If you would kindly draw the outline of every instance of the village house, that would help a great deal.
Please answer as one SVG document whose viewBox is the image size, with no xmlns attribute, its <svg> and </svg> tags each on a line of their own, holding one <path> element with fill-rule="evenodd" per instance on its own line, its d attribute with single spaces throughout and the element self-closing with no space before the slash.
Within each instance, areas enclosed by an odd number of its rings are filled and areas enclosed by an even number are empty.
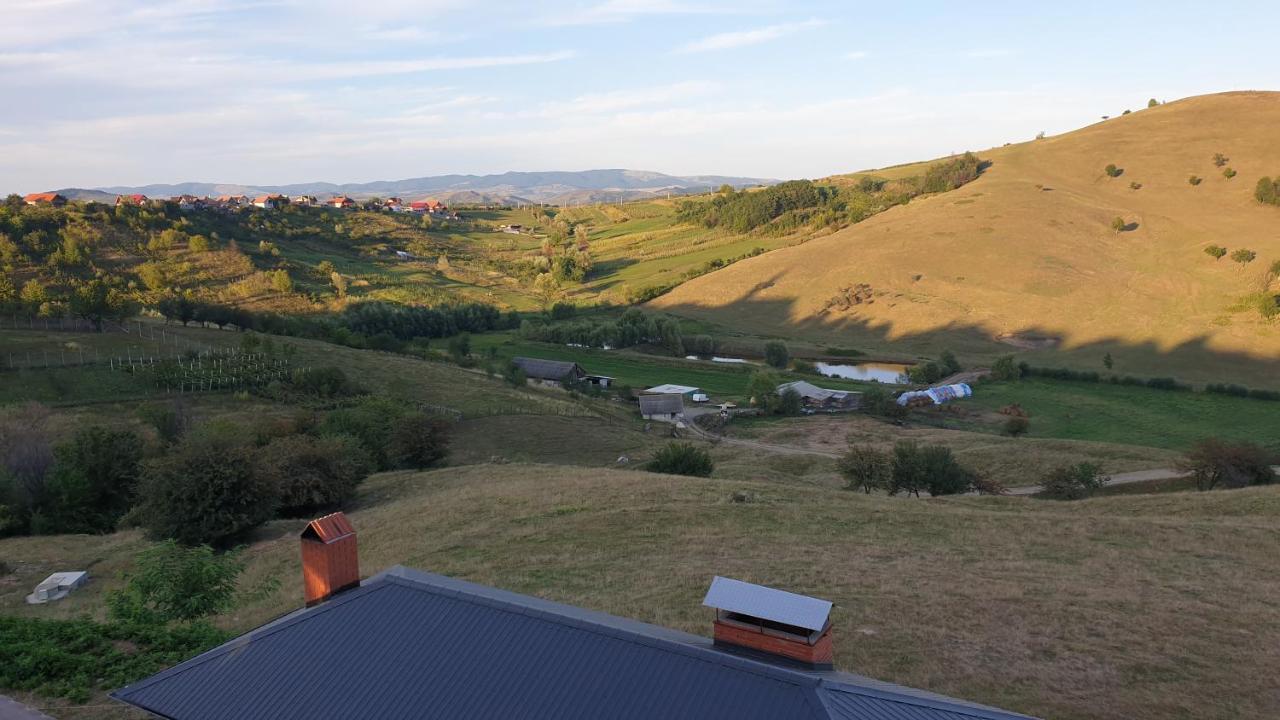
<svg viewBox="0 0 1280 720">
<path fill-rule="evenodd" d="M 218 207 L 228 209 L 235 209 L 245 207 L 250 204 L 249 198 L 244 195 L 222 195 L 215 199 L 214 204 Z"/>
<path fill-rule="evenodd" d="M 291 204 L 302 207 L 314 207 L 318 205 L 318 201 L 315 196 L 305 195 L 301 195 L 295 196 L 291 199 Z"/>
<path fill-rule="evenodd" d="M 638 397 L 641 416 L 646 420 L 673 423 L 680 421 L 684 415 L 684 396 L 680 394 L 643 394 Z"/>
<path fill-rule="evenodd" d="M 127 195 L 118 195 L 115 200 L 115 206 L 127 205 L 138 206 L 142 206 L 148 203 L 148 197 L 142 194 L 131 194 Z"/>
<path fill-rule="evenodd" d="M 191 195 L 184 194 L 184 195 L 172 197 L 169 201 L 177 204 L 179 211 L 189 211 L 205 207 L 208 203 L 207 198 L 201 198 Z"/>
<path fill-rule="evenodd" d="M 857 392 L 827 389 L 819 387 L 802 380 L 782 384 L 777 387 L 778 394 L 782 395 L 789 390 L 794 391 L 800 396 L 804 407 L 816 410 L 851 410 L 859 408 L 861 395 Z"/>
<path fill-rule="evenodd" d="M 341 209 L 350 209 L 355 207 L 356 203 L 352 198 L 345 196 L 335 196 L 324 203 L 329 207 Z"/>
<path fill-rule="evenodd" d="M 834 670 L 832 602 L 716 575 L 702 601 L 712 636 L 693 634 L 401 566 L 361 579 L 356 531 L 344 514 L 336 513 L 310 522 L 300 535 L 302 590 L 305 606 L 178 665 L 110 693 L 113 699 L 168 720 L 314 720 L 318 718 L 551 719 L 576 718 L 743 720 L 1031 720 L 1025 716 Z"/>
<path fill-rule="evenodd" d="M 511 361 L 523 371 L 529 380 L 542 385 L 557 386 L 567 383 L 584 381 L 587 376 L 586 371 L 575 362 L 547 360 L 535 358 L 516 357 Z"/>
<path fill-rule="evenodd" d="M 672 384 L 664 384 L 649 388 L 643 391 L 643 394 L 654 395 L 674 394 L 682 396 L 683 398 L 692 402 L 705 402 L 709 399 L 706 393 L 697 387 Z"/>
<path fill-rule="evenodd" d="M 26 205 L 49 205 L 55 207 L 63 207 L 68 201 L 66 197 L 60 194 L 52 192 L 45 192 L 25 195 L 23 199 Z"/>
<path fill-rule="evenodd" d="M 263 195 L 254 199 L 252 204 L 256 207 L 270 210 L 279 208 L 288 202 L 288 197 L 281 195 Z"/>
</svg>

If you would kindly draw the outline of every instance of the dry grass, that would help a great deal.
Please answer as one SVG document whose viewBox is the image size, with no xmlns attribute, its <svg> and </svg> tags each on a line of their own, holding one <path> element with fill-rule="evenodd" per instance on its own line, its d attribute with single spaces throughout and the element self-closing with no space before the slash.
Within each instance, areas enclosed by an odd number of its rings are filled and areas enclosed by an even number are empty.
<svg viewBox="0 0 1280 720">
<path fill-rule="evenodd" d="M 1060 340 L 1059 347 L 1031 352 L 1038 364 L 1071 364 L 1100 370 L 1102 353 L 1110 349 L 1121 372 L 1276 386 L 1274 370 L 1260 362 L 1280 356 L 1280 327 L 1264 322 L 1256 311 L 1235 307 L 1242 296 L 1255 292 L 1259 275 L 1280 256 L 1280 210 L 1257 203 L 1252 194 L 1258 177 L 1280 173 L 1280 146 L 1273 138 L 1280 121 L 1280 93 L 1233 93 L 1193 98 L 1120 117 L 1061 136 L 980 152 L 993 165 L 980 179 L 953 192 L 914 201 L 832 235 L 745 261 L 685 284 L 652 305 L 754 332 L 828 340 L 873 351 L 937 352 L 942 345 L 989 356 L 1017 349 L 994 339 L 1003 336 L 1048 336 Z M 882 294 L 874 304 L 856 306 L 852 311 L 823 314 L 824 305 L 841 288 L 864 282 Z M 1245 271 L 1229 260 L 1215 261 L 1202 251 L 1210 243 L 1255 249 L 1259 259 Z M 1240 175 L 1228 181 L 1212 165 L 1213 153 L 1224 152 Z M 1119 215 L 1138 227 L 1118 234 L 1108 226 Z M 1102 170 L 1110 162 L 1124 168 L 1123 176 L 1109 179 Z M 1186 183 L 1189 172 L 1208 178 L 1197 188 Z M 1144 184 L 1139 192 L 1129 189 L 1131 180 Z"/>
<path fill-rule="evenodd" d="M 1280 489 L 1094 499 L 1073 504 L 1011 499 L 904 500 L 792 485 L 688 479 L 642 473 L 547 466 L 493 465 L 376 476 L 363 487 L 361 507 L 350 514 L 361 534 L 362 564 L 367 574 L 400 563 L 705 634 L 711 618 L 699 602 L 711 575 L 719 573 L 826 597 L 836 602 L 837 661 L 843 668 L 1056 719 L 1275 717 L 1280 711 L 1280 682 L 1268 670 L 1280 662 L 1280 619 L 1273 559 L 1280 539 Z M 0 554 L 18 567 L 17 584 L 26 588 L 53 567 L 88 566 L 100 578 L 118 569 L 141 541 L 131 532 L 105 538 L 67 537 L 0 540 Z M 295 521 L 279 521 L 249 548 L 248 584 L 279 576 L 284 586 L 264 603 L 242 609 L 224 620 L 234 630 L 248 629 L 301 604 Z M 64 604 L 41 608 L 23 607 L 16 591 L 0 594 L 0 612 L 66 615 L 94 609 L 107 582 L 99 579 Z M 752 493 L 753 503 L 733 503 L 729 497 L 739 489 Z"/>
</svg>

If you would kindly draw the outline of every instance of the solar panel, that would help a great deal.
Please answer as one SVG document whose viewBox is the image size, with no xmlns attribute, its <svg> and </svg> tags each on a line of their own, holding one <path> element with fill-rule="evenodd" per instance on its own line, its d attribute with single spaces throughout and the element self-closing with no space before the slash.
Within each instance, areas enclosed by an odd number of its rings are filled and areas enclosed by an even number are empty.
<svg viewBox="0 0 1280 720">
<path fill-rule="evenodd" d="M 794 626 L 813 631 L 824 630 L 832 606 L 832 602 L 732 579 L 716 576 L 713 580 L 702 605 L 714 608 Z"/>
</svg>

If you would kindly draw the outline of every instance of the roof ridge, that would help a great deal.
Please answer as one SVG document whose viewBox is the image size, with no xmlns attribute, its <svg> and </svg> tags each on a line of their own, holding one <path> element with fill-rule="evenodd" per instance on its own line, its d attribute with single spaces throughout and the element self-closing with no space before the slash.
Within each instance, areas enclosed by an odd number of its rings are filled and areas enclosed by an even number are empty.
<svg viewBox="0 0 1280 720">
<path fill-rule="evenodd" d="M 901 690 L 892 689 L 897 684 L 884 682 L 888 687 L 873 687 L 839 679 L 820 678 L 820 685 L 823 690 L 847 693 L 875 698 L 905 704 L 941 710 L 983 720 L 1035 720 L 1029 716 L 975 703 L 947 697 L 925 690 L 900 686 Z M 926 694 L 917 696 L 910 691 Z M 850 674 L 854 679 L 860 676 Z"/>
</svg>

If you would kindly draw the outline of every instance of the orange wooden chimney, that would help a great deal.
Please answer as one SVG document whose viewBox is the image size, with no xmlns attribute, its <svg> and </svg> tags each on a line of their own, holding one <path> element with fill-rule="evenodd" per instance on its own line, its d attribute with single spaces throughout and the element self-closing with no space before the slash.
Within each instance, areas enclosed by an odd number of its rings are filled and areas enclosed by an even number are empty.
<svg viewBox="0 0 1280 720">
<path fill-rule="evenodd" d="M 322 602 L 342 591 L 359 585 L 360 579 L 356 533 L 350 522 L 341 511 L 311 521 L 300 536 L 305 598 L 308 607 Z"/>
</svg>

